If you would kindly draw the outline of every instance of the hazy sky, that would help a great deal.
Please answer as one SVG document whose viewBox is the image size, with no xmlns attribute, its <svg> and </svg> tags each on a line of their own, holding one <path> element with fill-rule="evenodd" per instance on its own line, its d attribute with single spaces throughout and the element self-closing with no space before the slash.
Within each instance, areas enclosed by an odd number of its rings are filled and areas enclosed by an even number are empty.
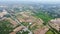
<svg viewBox="0 0 60 34">
<path fill-rule="evenodd" d="M 60 0 L 0 0 L 1 1 L 27 1 L 38 2 L 60 2 Z"/>
<path fill-rule="evenodd" d="M 0 0 L 1 1 L 60 1 L 60 0 Z"/>
<path fill-rule="evenodd" d="M 3 1 L 60 1 L 60 0 L 0 0 Z"/>
</svg>

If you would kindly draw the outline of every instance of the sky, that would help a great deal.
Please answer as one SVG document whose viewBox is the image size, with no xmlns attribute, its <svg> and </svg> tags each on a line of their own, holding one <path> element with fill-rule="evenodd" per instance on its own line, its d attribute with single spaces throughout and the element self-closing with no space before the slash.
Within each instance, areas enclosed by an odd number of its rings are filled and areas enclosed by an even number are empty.
<svg viewBox="0 0 60 34">
<path fill-rule="evenodd" d="M 60 0 L 0 0 L 1 1 L 60 1 Z"/>
<path fill-rule="evenodd" d="M 54 3 L 60 2 L 60 0 L 0 0 L 1 1 L 26 1 L 37 2 L 53 2 L 51 3 L 56 2 Z"/>
</svg>

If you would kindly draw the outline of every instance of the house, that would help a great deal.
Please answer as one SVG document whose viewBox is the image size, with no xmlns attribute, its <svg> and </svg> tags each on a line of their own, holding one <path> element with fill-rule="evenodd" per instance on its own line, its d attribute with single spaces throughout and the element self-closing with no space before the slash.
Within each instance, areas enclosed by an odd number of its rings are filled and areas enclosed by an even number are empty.
<svg viewBox="0 0 60 34">
<path fill-rule="evenodd" d="M 57 19 L 52 19 L 49 23 L 51 26 L 52 27 L 56 29 L 58 32 L 60 28 L 60 18 L 55 18 Z"/>
<path fill-rule="evenodd" d="M 42 27 L 44 28 L 40 28 L 34 31 L 34 34 L 44 34 L 50 29 L 46 27 Z"/>
<path fill-rule="evenodd" d="M 25 27 L 22 26 L 20 26 L 16 28 L 12 31 L 17 32 L 23 29 Z"/>
<path fill-rule="evenodd" d="M 14 27 L 15 27 L 19 24 L 17 22 L 10 18 L 7 18 L 7 21 L 8 19 L 13 26 Z"/>
<path fill-rule="evenodd" d="M 17 34 L 15 32 L 11 32 L 10 34 Z"/>
<path fill-rule="evenodd" d="M 1 18 L 8 13 L 7 12 L 6 10 L 2 10 L 4 11 L 0 12 L 0 18 Z"/>
<path fill-rule="evenodd" d="M 9 34 L 15 34 L 24 28 L 24 26 L 20 26 L 16 28 L 13 30 L 14 31 Z"/>
</svg>

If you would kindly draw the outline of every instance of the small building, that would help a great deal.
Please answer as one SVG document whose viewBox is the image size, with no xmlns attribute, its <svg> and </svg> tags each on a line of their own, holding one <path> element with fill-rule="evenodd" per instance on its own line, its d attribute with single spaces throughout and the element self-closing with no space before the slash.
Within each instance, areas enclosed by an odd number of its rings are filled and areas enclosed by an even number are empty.
<svg viewBox="0 0 60 34">
<path fill-rule="evenodd" d="M 17 34 L 15 32 L 11 32 L 10 34 Z"/>
<path fill-rule="evenodd" d="M 6 10 L 2 10 L 4 11 L 0 12 L 0 18 L 1 18 L 8 13 L 7 12 Z"/>
<path fill-rule="evenodd" d="M 46 27 L 44 27 L 39 29 L 38 29 L 34 31 L 34 34 L 44 34 L 50 29 Z"/>
<path fill-rule="evenodd" d="M 57 19 L 52 19 L 49 23 L 51 26 L 52 27 L 59 31 L 60 27 L 60 18 L 55 18 Z"/>
<path fill-rule="evenodd" d="M 12 31 L 16 32 L 16 33 L 24 28 L 23 26 L 20 26 L 16 28 Z"/>
<path fill-rule="evenodd" d="M 20 26 L 16 28 L 13 30 L 14 31 L 9 34 L 15 34 L 20 31 L 24 28 L 24 26 Z"/>
<path fill-rule="evenodd" d="M 11 18 L 7 18 L 7 21 L 8 19 L 13 26 L 14 27 L 18 26 L 18 23 L 12 19 Z"/>
</svg>

